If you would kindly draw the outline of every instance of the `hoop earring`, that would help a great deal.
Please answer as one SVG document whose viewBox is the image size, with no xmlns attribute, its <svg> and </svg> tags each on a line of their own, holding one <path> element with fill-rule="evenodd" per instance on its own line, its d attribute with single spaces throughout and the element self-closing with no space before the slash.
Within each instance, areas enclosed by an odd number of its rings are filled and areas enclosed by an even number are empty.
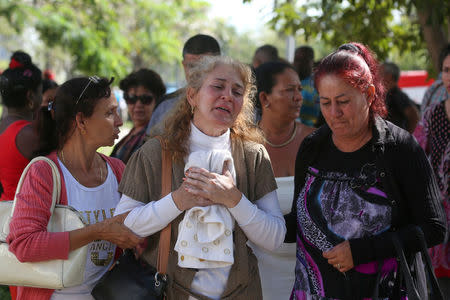
<svg viewBox="0 0 450 300">
<path fill-rule="evenodd" d="M 266 103 L 264 107 L 267 108 L 269 107 L 269 103 L 267 103 L 267 105 Z"/>
</svg>

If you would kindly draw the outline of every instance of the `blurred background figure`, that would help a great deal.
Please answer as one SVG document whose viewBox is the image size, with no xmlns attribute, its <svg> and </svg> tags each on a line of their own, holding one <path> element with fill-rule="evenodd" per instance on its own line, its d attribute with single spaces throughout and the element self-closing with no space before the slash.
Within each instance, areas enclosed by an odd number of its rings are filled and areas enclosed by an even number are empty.
<svg viewBox="0 0 450 300">
<path fill-rule="evenodd" d="M 147 127 L 155 107 L 165 93 L 166 88 L 159 74 L 152 70 L 148 69 L 141 69 L 130 74 L 118 84 L 123 92 L 124 98 L 127 104 L 128 112 L 132 122 L 133 126 L 129 133 L 121 140 L 116 144 L 110 156 L 121 159 L 125 164 L 130 157 L 143 143 Z"/>
<path fill-rule="evenodd" d="M 53 99 L 54 99 L 58 85 L 55 81 L 55 77 L 52 71 L 48 69 L 43 72 L 43 79 L 42 86 L 43 84 L 42 91 L 42 101 L 41 106 L 45 107 L 49 104 L 47 103 Z"/>
<path fill-rule="evenodd" d="M 48 103 L 54 99 L 58 85 L 56 82 L 51 79 L 44 78 L 42 84 L 42 101 L 41 106 L 44 107 L 48 106 Z"/>
<path fill-rule="evenodd" d="M 274 61 L 278 61 L 279 57 L 277 48 L 272 45 L 266 44 L 256 49 L 252 61 L 252 65 L 255 69 L 260 65 L 264 63 Z"/>
<path fill-rule="evenodd" d="M 269 154 L 278 188 L 277 192 L 279 204 L 283 215 L 290 213 L 292 205 L 294 188 L 294 162 L 300 145 L 305 137 L 315 129 L 296 121 L 299 116 L 302 103 L 302 87 L 295 69 L 289 64 L 281 62 L 269 62 L 261 65 L 255 70 L 258 93 L 257 106 L 261 108 L 262 114 L 259 126 L 262 130 L 266 139 L 265 146 Z M 267 300 L 284 299 L 289 299 L 295 277 L 296 243 L 283 243 L 281 247 L 273 251 L 268 251 L 251 243 L 252 248 L 258 260 L 258 264 L 261 280 L 263 295 L 263 299 Z"/>
<path fill-rule="evenodd" d="M 300 113 L 300 119 L 302 123 L 311 126 L 315 126 L 320 113 L 319 99 L 318 94 L 314 86 L 313 75 L 312 77 L 314 62 L 314 50 L 309 46 L 301 46 L 296 49 L 294 57 L 293 65 L 301 81 L 303 101 L 302 107 Z"/>
<path fill-rule="evenodd" d="M 13 200 L 17 184 L 23 170 L 33 157 L 35 151 L 39 145 L 38 137 L 31 124 L 36 111 L 40 108 L 42 97 L 42 73 L 40 69 L 32 63 L 32 59 L 27 53 L 20 51 L 15 51 L 12 56 L 9 64 L 9 68 L 4 71 L 0 77 L 0 88 L 3 106 L 7 108 L 7 113 L 0 123 L 0 166 L 0 181 L 3 191 L 1 195 L 1 200 Z M 12 299 L 16 299 L 16 287 L 10 287 Z"/>
<path fill-rule="evenodd" d="M 444 101 L 433 102 L 425 111 L 422 119 L 419 123 L 414 134 L 428 156 L 435 175 L 437 179 L 439 188 L 441 193 L 441 199 L 446 212 L 447 224 L 447 231 L 450 232 L 450 131 L 450 96 Z M 433 247 L 430 252 L 436 275 L 446 299 L 450 299 L 450 253 L 449 238 L 447 233 L 447 238 L 443 244 Z M 442 78 L 442 84 L 450 94 L 450 43 L 442 51 L 441 55 L 442 59 L 442 66 L 441 70 Z"/>
<path fill-rule="evenodd" d="M 398 82 L 400 77 L 400 69 L 395 63 L 389 62 L 384 62 L 381 67 L 381 75 L 387 92 L 386 95 L 386 106 L 388 111 L 387 120 L 404 129 L 412 133 L 413 133 L 419 119 L 419 112 L 414 103 L 398 86 Z"/>
<path fill-rule="evenodd" d="M 42 72 L 32 62 L 31 58 L 27 53 L 20 51 L 15 51 L 12 56 L 9 68 L 4 71 L 0 78 L 0 87 L 3 105 L 7 107 L 7 114 L 0 124 L 0 146 L 2 150 L 0 156 L 0 181 L 4 189 L 2 196 L 2 200 L 9 200 L 13 199 L 16 186 L 23 169 L 33 157 L 33 153 L 37 149 L 38 143 L 38 138 L 31 125 L 35 112 L 39 109 L 42 98 Z"/>
<path fill-rule="evenodd" d="M 432 105 L 446 100 L 450 97 L 450 93 L 444 83 L 442 78 L 443 74 L 443 62 L 446 57 L 446 50 L 447 46 L 442 49 L 439 58 L 439 66 L 441 67 L 440 72 L 437 79 L 427 90 L 422 100 L 421 107 L 421 114 L 423 114 L 428 107 Z"/>
<path fill-rule="evenodd" d="M 211 56 L 217 56 L 221 55 L 221 52 L 219 44 L 215 38 L 211 36 L 202 34 L 198 34 L 186 40 L 182 51 L 183 59 L 182 63 L 185 75 L 185 78 L 188 78 L 188 73 L 194 63 L 204 56 L 210 55 Z M 181 97 L 185 90 L 183 87 L 174 92 L 165 96 L 154 112 L 147 128 L 147 135 L 150 135 L 151 129 L 153 126 L 164 120 L 168 113 L 175 105 Z"/>
</svg>

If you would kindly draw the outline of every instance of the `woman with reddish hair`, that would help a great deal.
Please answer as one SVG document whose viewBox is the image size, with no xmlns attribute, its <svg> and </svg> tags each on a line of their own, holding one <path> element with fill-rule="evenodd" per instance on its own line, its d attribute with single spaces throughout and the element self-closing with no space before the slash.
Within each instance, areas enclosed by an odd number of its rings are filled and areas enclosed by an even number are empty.
<svg viewBox="0 0 450 300">
<path fill-rule="evenodd" d="M 399 299 L 406 294 L 396 279 L 397 267 L 395 250 L 392 240 L 392 232 L 397 232 L 407 254 L 420 250 L 420 245 L 412 227 L 417 226 L 422 229 L 428 246 L 439 244 L 444 239 L 446 230 L 443 210 L 439 203 L 439 192 L 432 171 L 422 150 L 413 137 L 406 131 L 382 119 L 386 112 L 383 99 L 384 90 L 378 74 L 378 64 L 372 53 L 366 46 L 356 43 L 349 43 L 342 46 L 322 60 L 315 73 L 315 82 L 320 98 L 320 105 L 326 124 L 306 138 L 299 149 L 296 160 L 294 201 L 291 214 L 285 216 L 288 230 L 285 242 L 297 242 L 297 261 L 295 271 L 296 277 L 291 299 L 357 299 L 372 298 L 376 289 L 380 299 Z"/>
</svg>

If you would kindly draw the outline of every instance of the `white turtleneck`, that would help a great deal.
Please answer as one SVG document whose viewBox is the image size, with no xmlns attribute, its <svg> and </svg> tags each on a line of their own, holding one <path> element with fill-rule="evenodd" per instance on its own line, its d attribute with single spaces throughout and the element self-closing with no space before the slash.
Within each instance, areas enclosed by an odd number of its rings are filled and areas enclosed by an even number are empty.
<svg viewBox="0 0 450 300">
<path fill-rule="evenodd" d="M 270 251 L 277 249 L 283 242 L 286 231 L 284 219 L 279 206 L 276 190 L 267 194 L 253 204 L 243 195 L 236 206 L 228 209 L 232 216 L 243 230 L 249 240 L 261 247 Z M 146 204 L 123 195 L 115 211 L 115 215 L 130 211 L 124 222 L 125 225 L 138 235 L 143 237 L 151 235 L 161 230 L 182 212 L 175 206 L 171 193 L 157 201 L 152 201 Z M 190 152 L 202 150 L 206 151 L 212 149 L 227 149 L 231 150 L 230 131 L 229 130 L 222 135 L 217 137 L 212 137 L 205 134 L 191 123 L 190 148 Z"/>
</svg>

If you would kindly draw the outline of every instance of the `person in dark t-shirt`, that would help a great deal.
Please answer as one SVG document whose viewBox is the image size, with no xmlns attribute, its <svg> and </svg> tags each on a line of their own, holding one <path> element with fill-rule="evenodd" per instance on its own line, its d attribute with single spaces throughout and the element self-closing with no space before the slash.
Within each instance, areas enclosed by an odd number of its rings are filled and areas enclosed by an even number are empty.
<svg viewBox="0 0 450 300">
<path fill-rule="evenodd" d="M 387 62 L 381 66 L 381 72 L 385 86 L 387 91 L 386 96 L 386 104 L 388 112 L 387 120 L 404 129 L 411 133 L 413 133 L 419 119 L 419 112 L 412 101 L 398 86 L 398 82 L 400 74 L 400 69 L 395 63 Z"/>
</svg>

